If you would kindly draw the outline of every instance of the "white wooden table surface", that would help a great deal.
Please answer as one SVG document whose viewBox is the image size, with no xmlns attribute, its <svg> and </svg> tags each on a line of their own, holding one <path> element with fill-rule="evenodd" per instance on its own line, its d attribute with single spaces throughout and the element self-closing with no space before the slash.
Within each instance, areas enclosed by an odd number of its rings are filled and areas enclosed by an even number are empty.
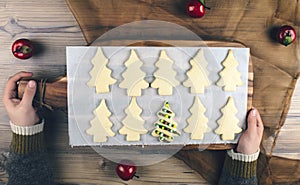
<svg viewBox="0 0 300 185">
<path fill-rule="evenodd" d="M 292 98 L 290 107 L 285 123 L 282 128 L 279 134 L 277 142 L 274 149 L 273 154 L 277 156 L 300 160 L 300 107 L 300 80 L 298 79 Z M 291 140 L 296 141 L 292 144 L 289 144 Z"/>
</svg>

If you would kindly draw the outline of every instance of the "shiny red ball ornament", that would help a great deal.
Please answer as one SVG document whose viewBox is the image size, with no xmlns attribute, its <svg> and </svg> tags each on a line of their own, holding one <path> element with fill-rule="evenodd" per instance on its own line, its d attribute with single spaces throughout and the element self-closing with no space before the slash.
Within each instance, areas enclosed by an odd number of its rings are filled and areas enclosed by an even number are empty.
<svg viewBox="0 0 300 185">
<path fill-rule="evenodd" d="M 204 16 L 206 12 L 206 9 L 210 9 L 210 8 L 205 6 L 205 4 L 204 0 L 190 0 L 186 5 L 186 11 L 189 16 L 195 18 L 200 18 Z"/>
<path fill-rule="evenodd" d="M 132 161 L 128 160 L 122 160 L 116 167 L 116 169 L 115 169 L 118 176 L 123 180 L 127 181 L 133 178 L 134 177 L 140 178 L 136 175 L 136 169 L 137 169 L 135 165 Z"/>
<path fill-rule="evenodd" d="M 295 41 L 297 36 L 296 37 L 296 32 L 294 28 L 293 27 L 288 25 L 283 25 L 285 26 L 281 26 L 278 30 L 277 37 L 277 41 L 281 44 L 287 46 Z"/>
<path fill-rule="evenodd" d="M 27 39 L 17 39 L 12 45 L 12 52 L 15 57 L 21 59 L 27 59 L 33 56 L 34 51 L 34 47 L 31 41 Z"/>
</svg>

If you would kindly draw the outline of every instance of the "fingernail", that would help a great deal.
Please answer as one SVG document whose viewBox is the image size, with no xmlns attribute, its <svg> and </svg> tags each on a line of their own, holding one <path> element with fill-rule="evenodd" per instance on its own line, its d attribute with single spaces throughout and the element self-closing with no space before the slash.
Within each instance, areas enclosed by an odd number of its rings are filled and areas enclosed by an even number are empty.
<svg viewBox="0 0 300 185">
<path fill-rule="evenodd" d="M 252 116 L 255 117 L 256 115 L 256 109 L 253 109 L 252 112 Z"/>
<path fill-rule="evenodd" d="M 31 88 L 35 88 L 36 85 L 34 81 L 33 82 L 32 80 L 28 82 L 28 87 Z"/>
</svg>

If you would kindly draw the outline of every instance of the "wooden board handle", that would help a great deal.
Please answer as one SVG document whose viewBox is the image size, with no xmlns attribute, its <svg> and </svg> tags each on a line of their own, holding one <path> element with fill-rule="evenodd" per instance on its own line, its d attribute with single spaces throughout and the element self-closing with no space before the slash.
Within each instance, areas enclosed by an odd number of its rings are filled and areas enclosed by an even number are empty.
<svg viewBox="0 0 300 185">
<path fill-rule="evenodd" d="M 50 109 L 60 109 L 67 110 L 67 77 L 62 77 L 55 80 L 51 80 L 40 79 L 38 80 L 34 79 L 37 83 L 37 91 L 34 100 L 34 104 L 37 106 L 42 106 L 46 107 Z M 24 79 L 19 81 L 18 86 L 17 92 L 20 99 L 23 97 L 25 89 L 27 84 L 30 79 Z"/>
</svg>

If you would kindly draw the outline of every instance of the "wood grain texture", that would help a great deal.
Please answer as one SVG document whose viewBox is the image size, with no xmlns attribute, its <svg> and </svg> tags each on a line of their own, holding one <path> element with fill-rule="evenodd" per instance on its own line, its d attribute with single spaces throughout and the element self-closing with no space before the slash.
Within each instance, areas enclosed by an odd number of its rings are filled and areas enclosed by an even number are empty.
<svg viewBox="0 0 300 185">
<path fill-rule="evenodd" d="M 298 53 L 297 47 L 299 41 L 288 47 L 284 47 L 273 41 L 270 35 L 276 26 L 286 24 L 287 21 L 297 29 L 299 29 L 299 1 L 292 1 L 288 4 L 296 8 L 287 11 L 283 0 L 250 1 L 243 0 L 230 1 L 223 0 L 215 1 L 211 0 L 206 2 L 211 8 L 207 13 L 203 19 L 192 19 L 185 14 L 185 1 L 181 0 L 176 0 L 172 1 L 166 0 L 155 1 L 151 0 L 130 0 L 121 3 L 117 0 L 90 0 L 86 1 L 74 0 L 66 0 L 70 7 L 81 27 L 89 45 L 101 35 L 111 29 L 132 21 L 145 20 L 161 20 L 177 24 L 189 29 L 198 35 L 203 39 L 211 38 L 232 41 L 237 41 L 251 48 L 255 78 L 253 101 L 253 105 L 260 110 L 265 125 L 264 144 L 264 151 L 271 156 L 276 134 L 282 126 L 282 120 L 284 120 L 289 102 L 289 91 L 294 89 L 293 82 L 297 75 L 300 61 L 297 59 Z M 182 35 L 179 29 L 171 32 L 163 29 L 151 29 L 139 30 L 132 29 L 130 33 L 126 32 L 125 35 L 131 38 L 139 38 L 139 36 L 160 34 L 167 39 L 173 40 L 180 39 Z M 122 40 L 122 32 L 119 32 L 118 38 Z"/>
<path fill-rule="evenodd" d="M 37 106 L 43 106 L 46 108 L 67 110 L 67 77 L 63 77 L 58 79 L 34 79 L 37 83 L 37 91 L 36 95 L 34 99 Z M 216 47 L 237 47 L 241 48 L 246 47 L 240 43 L 233 42 L 215 41 L 203 41 L 202 43 L 197 41 L 176 41 L 176 46 L 192 46 L 197 47 L 201 46 Z M 247 112 L 252 108 L 253 86 L 253 76 L 254 78 L 252 61 L 250 55 L 248 70 L 248 81 Z M 184 146 L 183 150 L 189 150 L 201 148 L 205 148 L 209 150 L 224 150 L 233 148 L 236 146 L 233 144 L 212 144 L 208 145 L 190 145 Z M 132 46 L 153 46 L 168 47 L 172 47 L 172 46 L 163 41 L 155 41 L 151 41 L 139 42 L 129 45 Z M 24 79 L 19 82 L 17 90 L 18 92 L 18 97 L 22 99 L 27 84 L 29 79 Z M 91 45 L 96 46 L 102 45 L 109 46 L 125 46 L 124 42 L 117 41 L 116 40 L 103 43 L 94 43 Z M 127 42 L 135 42 L 131 40 Z"/>
<path fill-rule="evenodd" d="M 64 0 L 45 1 L 31 0 L 27 1 L 0 1 L 0 62 L 1 62 L 0 73 L 1 79 L 0 84 L 0 93 L 2 98 L 4 86 L 8 77 L 21 70 L 32 71 L 35 78 L 54 78 L 65 75 L 66 69 L 66 55 L 65 46 L 76 45 L 83 46 L 87 44 L 77 23 Z M 51 166 L 52 166 L 55 179 L 59 184 L 120 184 L 128 184 L 116 177 L 113 167 L 116 165 L 104 159 L 90 148 L 70 148 L 68 141 L 68 128 L 66 114 L 60 111 L 49 112 L 45 111 L 43 116 L 47 119 L 45 131 Z M 129 184 L 154 184 L 209 184 L 200 175 L 178 159 L 173 157 L 163 162 L 159 167 L 161 173 L 156 165 L 148 166 L 139 168 L 141 178 L 129 182 Z M 4 166 L 8 154 L 11 134 L 8 122 L 9 121 L 1 100 L 0 107 L 0 184 L 6 184 L 7 176 Z M 12 56 L 10 49 L 12 42 L 17 39 L 23 37 L 33 40 L 38 47 L 38 54 L 26 61 L 22 61 L 17 59 Z"/>
<path fill-rule="evenodd" d="M 51 110 L 55 109 L 59 109 L 64 111 L 67 112 L 67 77 L 58 77 L 60 78 L 52 79 L 31 79 L 31 80 L 35 80 L 37 83 L 37 89 L 36 94 L 34 98 L 34 102 L 37 107 L 42 107 L 47 108 Z M 19 81 L 17 89 L 17 94 L 18 98 L 22 99 L 28 82 L 30 79 L 23 79 Z"/>
<path fill-rule="evenodd" d="M 138 174 L 141 177 L 125 183 L 116 176 L 115 169 L 116 164 L 105 159 L 89 147 L 80 147 L 70 148 L 67 141 L 68 139 L 68 126 L 65 122 L 67 118 L 65 113 L 57 112 L 51 112 L 46 114 L 46 119 L 48 122 L 46 130 L 48 141 L 47 145 L 50 153 L 51 163 L 55 173 L 55 178 L 58 182 L 63 183 L 86 184 L 138 184 L 142 185 L 151 184 L 175 184 L 208 184 L 198 173 L 187 166 L 180 160 L 172 157 L 160 163 L 148 166 L 142 166 L 138 167 Z"/>
<path fill-rule="evenodd" d="M 1 59 L 0 76 L 2 80 L 0 82 L 0 90 L 1 98 L 8 77 L 22 70 L 34 72 L 34 76 L 38 78 L 42 76 L 52 78 L 58 76 L 64 75 L 66 70 L 65 49 L 65 45 L 86 45 L 86 42 L 83 37 L 81 31 L 68 8 L 64 0 L 60 0 L 42 3 L 36 0 L 31 0 L 20 3 L 20 1 L 0 1 L 0 51 Z M 11 45 L 15 39 L 24 37 L 34 41 L 38 51 L 34 57 L 25 61 L 17 59 L 11 54 Z M 2 133 L 9 131 L 8 119 L 2 101 L 0 104 L 0 129 Z M 1 140 L 0 150 L 7 150 L 10 138 L 10 134 L 6 133 L 0 135 L 0 142 Z"/>
<path fill-rule="evenodd" d="M 273 133 L 280 130 L 277 126 L 283 113 L 283 106 L 286 102 L 287 89 L 294 89 L 291 85 L 299 71 L 299 38 L 295 44 L 288 47 L 283 47 L 271 41 L 268 36 L 269 28 L 275 25 L 289 24 L 295 27 L 299 33 L 300 19 L 299 1 L 274 0 L 258 1 L 237 0 L 233 1 L 219 0 L 207 0 L 207 5 L 212 8 L 203 19 L 191 19 L 185 15 L 182 4 L 185 4 L 185 0 L 157 1 L 138 0 L 134 1 L 109 0 L 99 0 L 114 8 L 127 8 L 126 4 L 131 3 L 136 4 L 138 8 L 146 7 L 147 11 L 142 11 L 115 9 L 119 12 L 114 15 L 110 14 L 112 9 L 103 7 L 99 15 L 104 19 L 101 26 L 93 26 L 89 29 L 95 29 L 95 38 L 110 29 L 133 19 L 127 14 L 136 12 L 134 20 L 147 19 L 158 19 L 175 22 L 185 26 L 207 39 L 217 39 L 240 42 L 251 48 L 253 60 L 255 79 L 261 79 L 261 84 L 254 84 L 254 101 L 253 105 L 257 107 L 263 115 L 263 119 L 266 125 L 266 132 Z M 83 45 L 87 44 L 81 31 L 64 0 L 44 1 L 33 0 L 23 1 L 0 1 L 0 54 L 1 70 L 0 94 L 3 95 L 3 88 L 7 78 L 11 75 L 21 70 L 33 71 L 36 77 L 46 77 L 50 78 L 65 75 L 65 45 Z M 94 161 L 102 164 L 103 159 L 91 150 L 72 149 L 68 146 L 67 121 L 64 113 L 56 111 L 52 113 L 46 112 L 47 121 L 46 136 L 52 166 L 54 170 L 54 176 L 60 184 L 126 184 L 115 177 L 109 181 L 113 174 L 110 162 L 103 168 Z M 128 184 L 208 184 L 199 175 L 175 158 L 171 158 L 163 163 L 164 172 L 159 173 L 156 166 L 143 167 L 142 175 L 146 180 L 132 181 Z M 299 183 L 297 163 L 286 161 L 283 157 L 280 166 L 276 166 L 277 162 L 274 157 L 261 156 L 259 163 L 260 170 L 261 184 L 295 184 Z M 222 162 L 222 156 L 212 155 L 210 153 L 196 152 L 189 155 L 194 167 L 202 164 L 205 177 L 211 182 L 215 182 L 218 178 L 216 169 L 220 169 Z M 281 131 L 277 143 L 282 142 L 279 153 L 275 147 L 273 154 L 279 155 L 300 154 L 293 146 L 299 146 L 299 141 L 296 136 L 300 132 L 299 124 L 292 124 L 286 123 Z M 11 43 L 22 36 L 34 41 L 39 47 L 38 55 L 27 61 L 21 61 L 13 57 L 10 52 Z M 1 102 L 0 107 L 0 184 L 7 180 L 1 165 L 7 153 L 11 137 L 8 124 L 8 118 Z M 87 1 L 82 1 L 82 7 L 91 6 L 85 14 L 87 17 L 92 16 L 91 20 L 95 21 L 96 17 L 91 11 L 98 10 L 97 4 L 93 6 Z M 267 134 L 264 143 L 264 147 L 274 143 L 273 134 Z M 198 164 L 193 157 L 201 158 L 205 163 Z M 276 102 L 272 108 L 268 108 L 269 102 Z M 284 81 L 279 83 L 273 75 Z M 266 167 L 267 161 L 271 164 L 269 168 Z M 297 118 L 294 123 L 300 123 Z M 101 32 L 96 31 L 103 28 Z"/>
<path fill-rule="evenodd" d="M 260 183 L 265 184 L 276 183 L 277 179 L 270 177 L 272 170 L 270 167 L 272 162 L 267 157 L 272 157 L 278 136 L 287 114 L 292 94 L 299 71 L 299 41 L 288 47 L 283 47 L 275 42 L 271 37 L 272 32 L 274 35 L 274 28 L 287 23 L 299 30 L 300 10 L 300 1 L 290 1 L 287 3 L 283 0 L 250 1 L 244 0 L 240 1 L 212 0 L 206 2 L 211 8 L 203 19 L 192 19 L 186 16 L 183 5 L 186 1 L 180 0 L 169 1 L 165 0 L 156 1 L 148 0 L 130 0 L 121 3 L 117 0 L 113 1 L 105 0 L 89 0 L 84 3 L 78 0 L 67 0 L 67 1 L 78 21 L 89 44 L 105 32 L 122 24 L 140 20 L 161 20 L 177 24 L 185 27 L 191 30 L 205 39 L 211 38 L 215 39 L 219 38 L 231 41 L 238 41 L 251 48 L 254 71 L 254 86 L 253 105 L 260 110 L 265 127 L 264 137 L 261 151 L 266 154 L 260 158 L 260 162 L 264 168 L 259 171 L 264 173 L 260 175 Z M 158 33 L 163 34 L 166 39 L 177 38 L 180 33 L 176 30 L 169 32 L 159 29 L 151 29 L 140 32 L 133 29 L 131 37 L 148 34 L 153 34 Z M 191 160 L 189 164 L 193 166 L 199 154 L 194 154 L 194 160 Z M 293 140 L 293 135 L 286 139 L 292 144 L 298 141 Z M 197 168 L 201 173 L 205 175 L 205 170 Z M 212 177 L 216 177 L 210 174 L 207 178 Z M 198 166 L 202 163 L 200 159 Z M 218 160 L 211 160 L 212 163 Z M 294 8 L 287 10 L 291 6 Z M 213 172 L 217 174 L 217 169 Z M 214 179 L 210 179 L 212 183 Z"/>
<path fill-rule="evenodd" d="M 300 128 L 300 80 L 298 80 L 296 84 L 295 90 L 293 94 L 289 111 L 283 127 L 282 128 L 279 133 L 277 142 L 274 149 L 273 154 L 277 156 L 293 159 L 297 159 L 300 160 Z"/>
</svg>

